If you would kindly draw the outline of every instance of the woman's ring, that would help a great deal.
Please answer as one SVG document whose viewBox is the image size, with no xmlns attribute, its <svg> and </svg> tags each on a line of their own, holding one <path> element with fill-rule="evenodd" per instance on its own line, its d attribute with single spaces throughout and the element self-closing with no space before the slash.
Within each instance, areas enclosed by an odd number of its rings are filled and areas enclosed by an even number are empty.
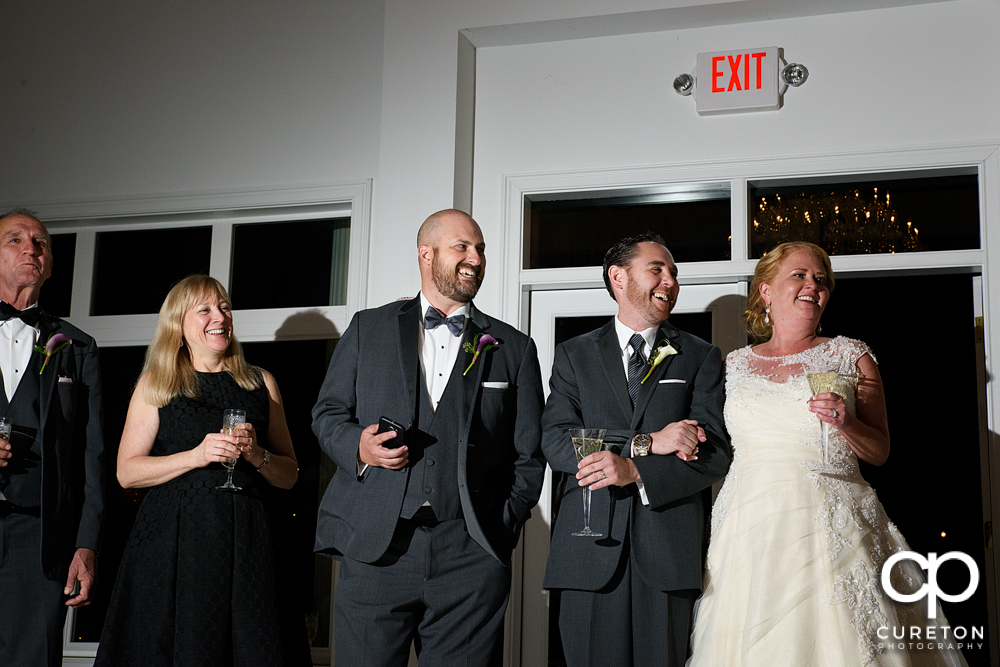
<svg viewBox="0 0 1000 667">
<path fill-rule="evenodd" d="M 833 418 L 837 418 L 838 416 L 838 411 L 835 409 L 833 409 L 833 413 L 832 414 Z"/>
</svg>

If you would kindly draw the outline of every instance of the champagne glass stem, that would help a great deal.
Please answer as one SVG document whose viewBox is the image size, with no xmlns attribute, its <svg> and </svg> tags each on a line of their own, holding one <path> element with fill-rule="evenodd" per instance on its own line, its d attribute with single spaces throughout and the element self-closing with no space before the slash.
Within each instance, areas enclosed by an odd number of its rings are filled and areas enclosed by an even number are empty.
<svg viewBox="0 0 1000 667">
<path fill-rule="evenodd" d="M 829 436 L 829 424 L 823 421 L 821 426 L 822 432 L 822 462 L 824 466 L 828 465 Z"/>
<path fill-rule="evenodd" d="M 585 526 L 583 532 L 587 534 L 591 532 L 590 526 L 591 506 L 591 490 L 588 486 L 583 489 L 583 509 Z"/>
</svg>

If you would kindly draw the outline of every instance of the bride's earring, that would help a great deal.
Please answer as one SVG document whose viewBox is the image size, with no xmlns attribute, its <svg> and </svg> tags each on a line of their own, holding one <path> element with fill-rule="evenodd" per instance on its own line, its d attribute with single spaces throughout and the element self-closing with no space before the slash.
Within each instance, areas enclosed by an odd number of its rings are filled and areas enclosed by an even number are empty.
<svg viewBox="0 0 1000 667">
<path fill-rule="evenodd" d="M 769 325 L 770 321 L 769 315 L 770 313 L 770 308 L 768 305 L 765 310 L 765 318 L 764 323 Z"/>
</svg>

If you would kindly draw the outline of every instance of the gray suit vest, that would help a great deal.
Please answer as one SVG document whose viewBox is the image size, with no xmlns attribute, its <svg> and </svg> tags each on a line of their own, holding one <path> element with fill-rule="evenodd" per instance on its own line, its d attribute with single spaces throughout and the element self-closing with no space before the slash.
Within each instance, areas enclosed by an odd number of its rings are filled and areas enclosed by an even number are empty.
<svg viewBox="0 0 1000 667">
<path fill-rule="evenodd" d="M 464 416 L 462 412 L 462 365 L 456 362 L 436 411 L 432 409 L 423 372 L 418 373 L 419 397 L 416 420 L 418 428 L 407 433 L 410 443 L 411 470 L 400 516 L 406 519 L 411 518 L 425 502 L 429 502 L 438 521 L 462 518 L 461 501 L 458 488 L 457 473 L 457 445 Z"/>
</svg>

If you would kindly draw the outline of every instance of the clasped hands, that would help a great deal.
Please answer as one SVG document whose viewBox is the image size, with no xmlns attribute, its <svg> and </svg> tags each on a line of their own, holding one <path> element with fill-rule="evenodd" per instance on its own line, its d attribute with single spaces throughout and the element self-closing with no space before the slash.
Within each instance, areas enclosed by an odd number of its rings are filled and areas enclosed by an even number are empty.
<svg viewBox="0 0 1000 667">
<path fill-rule="evenodd" d="M 609 451 L 602 451 L 588 456 L 579 462 L 576 477 L 580 485 L 595 490 L 611 486 L 624 486 L 642 480 L 632 459 L 623 457 Z M 694 420 L 686 419 L 667 425 L 664 429 L 650 434 L 652 441 L 650 453 L 656 455 L 666 455 L 673 454 L 685 461 L 697 460 L 698 444 L 707 441 L 704 429 Z"/>
<path fill-rule="evenodd" d="M 230 460 L 241 456 L 257 468 L 264 460 L 264 450 L 257 444 L 256 432 L 251 423 L 243 423 L 234 427 L 234 431 L 231 435 L 221 432 L 207 434 L 203 440 L 195 450 L 198 454 L 201 468 L 211 463 L 226 463 Z"/>
</svg>

